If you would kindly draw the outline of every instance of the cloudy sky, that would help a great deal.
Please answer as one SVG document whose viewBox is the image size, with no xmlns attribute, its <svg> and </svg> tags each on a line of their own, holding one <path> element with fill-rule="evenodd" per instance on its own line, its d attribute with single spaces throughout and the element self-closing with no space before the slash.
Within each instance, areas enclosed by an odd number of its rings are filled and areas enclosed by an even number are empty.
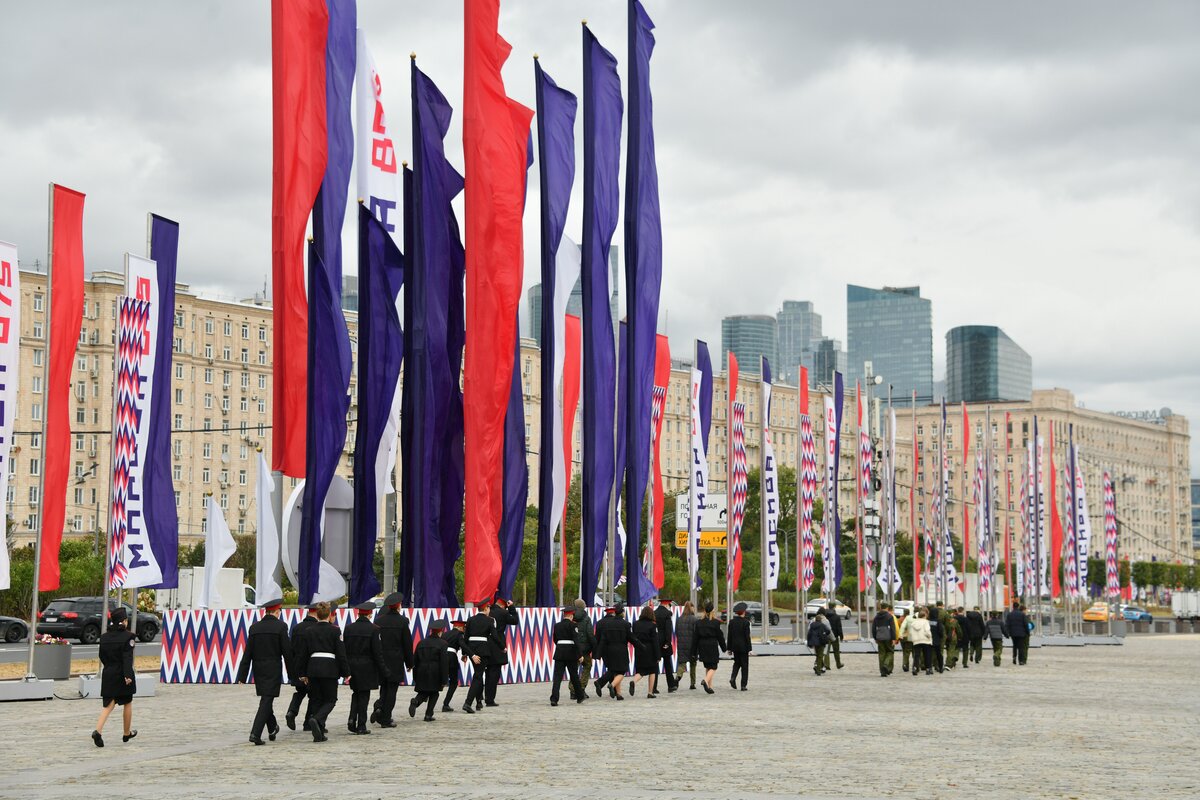
<svg viewBox="0 0 1200 800">
<path fill-rule="evenodd" d="M 944 377 L 944 331 L 962 323 L 998 324 L 1033 355 L 1035 385 L 1070 387 L 1088 407 L 1109 410 L 1169 407 L 1200 420 L 1200 94 L 1200 3 L 856 2 L 645 0 L 659 38 L 652 69 L 664 226 L 664 315 L 679 349 L 694 335 L 719 346 L 720 318 L 731 313 L 774 313 L 783 299 L 812 299 L 824 317 L 826 334 L 845 340 L 845 284 L 919 285 L 933 303 L 936 378 Z M 146 210 L 182 221 L 180 280 L 209 293 L 240 298 L 262 288 L 270 263 L 271 100 L 269 3 L 258 1 L 175 4 L 41 2 L 5 7 L 6 46 L 0 50 L 0 237 L 19 243 L 23 263 L 45 258 L 47 182 L 56 181 L 87 192 L 85 241 L 88 269 L 117 268 L 122 252 L 144 250 Z M 461 105 L 462 4 L 448 0 L 359 0 L 359 16 L 381 69 L 397 144 L 409 141 L 407 60 L 411 50 L 455 106 Z M 500 28 L 514 47 L 505 75 L 511 95 L 533 105 L 532 55 L 567 89 L 580 89 L 580 19 L 625 62 L 625 4 L 619 0 L 504 0 Z M 527 219 L 527 286 L 537 281 L 536 218 Z M 461 136 L 457 115 L 447 150 L 461 169 Z M 578 194 L 567 233 L 579 237 Z M 1193 448 L 1193 474 L 1200 474 L 1199 435 Z"/>
</svg>

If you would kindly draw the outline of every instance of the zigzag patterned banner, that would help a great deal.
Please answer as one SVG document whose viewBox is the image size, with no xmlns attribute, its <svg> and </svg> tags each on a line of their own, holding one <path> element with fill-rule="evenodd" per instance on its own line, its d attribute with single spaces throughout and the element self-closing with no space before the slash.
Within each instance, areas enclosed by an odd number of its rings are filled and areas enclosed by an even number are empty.
<svg viewBox="0 0 1200 800">
<path fill-rule="evenodd" d="M 140 368 L 145 346 L 145 332 L 149 323 L 149 302 L 122 295 L 118 300 L 117 340 L 114 392 L 112 492 L 109 549 L 109 589 L 124 586 L 128 571 L 123 557 L 129 526 L 129 510 L 127 506 L 131 487 L 131 467 L 137 459 L 137 434 L 141 412 L 139 401 L 141 386 Z"/>
<path fill-rule="evenodd" d="M 807 591 L 813 584 L 815 577 L 815 545 L 813 531 L 814 508 L 819 477 L 816 453 L 816 445 L 810 414 L 802 413 L 800 417 L 800 442 L 801 446 L 800 461 L 800 513 L 799 517 L 800 535 L 801 568 L 799 577 L 800 589 Z"/>
<path fill-rule="evenodd" d="M 1118 528 L 1116 516 L 1116 508 L 1115 489 L 1111 474 L 1107 469 L 1103 473 L 1103 492 L 1105 547 L 1106 577 L 1106 593 L 1109 598 L 1120 596 L 1120 580 L 1117 554 L 1118 542 Z"/>
<path fill-rule="evenodd" d="M 744 526 L 746 505 L 748 494 L 748 462 L 745 441 L 745 403 L 734 402 L 732 407 L 731 442 L 732 457 L 731 472 L 732 476 L 731 509 L 732 557 L 727 568 L 727 580 L 732 582 L 732 587 L 735 592 L 740 581 L 742 556 L 741 537 Z"/>
<path fill-rule="evenodd" d="M 261 618 L 261 611 L 250 609 L 166 610 L 164 617 L 160 679 L 163 683 L 186 684 L 227 684 L 234 683 L 250 625 Z M 553 673 L 553 627 L 561 617 L 559 609 L 554 608 L 518 607 L 519 624 L 508 628 L 508 664 L 502 669 L 501 682 L 506 684 L 550 681 Z M 425 636 L 432 621 L 441 618 L 451 621 L 469 618 L 473 612 L 460 608 L 418 608 L 405 611 L 412 627 L 414 646 Z M 307 613 L 302 609 L 282 609 L 279 616 L 292 629 Z M 342 629 L 353 620 L 355 611 L 339 608 L 332 620 Z M 460 685 L 469 684 L 474 666 L 459 660 Z M 588 610 L 593 624 L 603 616 L 604 608 L 592 608 Z M 593 663 L 593 678 L 602 673 L 600 658 Z M 677 619 L 682 610 L 673 607 L 672 612 Z M 411 683 L 411 672 L 405 682 Z"/>
</svg>

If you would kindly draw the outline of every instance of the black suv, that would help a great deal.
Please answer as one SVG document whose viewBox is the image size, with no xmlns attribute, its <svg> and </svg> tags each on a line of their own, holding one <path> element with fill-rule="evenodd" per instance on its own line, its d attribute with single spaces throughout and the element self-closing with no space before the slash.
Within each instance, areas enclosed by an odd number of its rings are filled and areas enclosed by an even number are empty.
<svg viewBox="0 0 1200 800">
<path fill-rule="evenodd" d="M 95 644 L 100 638 L 103 597 L 75 597 L 54 599 L 38 616 L 37 633 L 77 639 L 84 644 Z M 156 636 L 161 628 L 161 619 L 153 613 L 139 612 L 134 630 L 140 641 L 149 642 Z M 121 604 L 125 611 L 132 616 L 132 608 L 127 604 Z M 110 612 L 116 607 L 110 603 Z"/>
</svg>

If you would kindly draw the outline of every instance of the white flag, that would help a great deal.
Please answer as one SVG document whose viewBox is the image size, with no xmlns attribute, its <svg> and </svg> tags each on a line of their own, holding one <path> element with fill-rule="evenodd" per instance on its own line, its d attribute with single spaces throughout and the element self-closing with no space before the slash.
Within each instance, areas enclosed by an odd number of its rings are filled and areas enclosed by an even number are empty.
<svg viewBox="0 0 1200 800">
<path fill-rule="evenodd" d="M 220 570 L 236 550 L 236 545 L 222 512 L 213 496 L 209 494 L 207 508 L 207 527 L 205 545 L 204 579 L 198 604 L 201 609 L 221 604 L 222 600 L 217 588 L 217 580 Z"/>
<path fill-rule="evenodd" d="M 690 402 L 691 432 L 691 465 L 689 485 L 689 522 L 687 554 L 687 562 L 691 586 L 698 587 L 700 562 L 699 549 L 703 509 L 705 505 L 708 491 L 708 468 L 701 427 L 700 406 L 699 402 L 703 376 L 701 369 L 693 368 L 691 373 Z"/>
<path fill-rule="evenodd" d="M 257 515 L 256 570 L 255 597 L 258 604 L 282 596 L 282 589 L 274 579 L 275 568 L 279 561 L 280 545 L 279 535 L 272 510 L 272 495 L 274 484 L 269 467 L 261 451 L 258 455 L 258 469 L 256 495 Z"/>
<path fill-rule="evenodd" d="M 0 509 L 7 509 L 7 491 L 11 472 L 9 454 L 17 409 L 18 371 L 20 360 L 21 304 L 18 253 L 16 245 L 0 241 Z M 6 536 L 0 542 L 0 590 L 10 589 L 10 565 Z M 8 514 L 0 514 L 0 519 L 6 518 Z"/>
<path fill-rule="evenodd" d="M 553 438 L 552 471 L 553 502 L 549 517 L 551 536 L 556 537 L 564 513 L 567 490 L 567 478 L 570 468 L 564 447 L 564 414 L 562 393 L 566 347 L 565 322 L 570 295 L 581 271 L 581 255 L 579 246 L 564 235 L 560 243 L 556 256 L 555 292 L 552 303 L 554 346 L 554 384 L 549 393 L 543 390 L 543 403 L 549 398 L 553 405 Z M 566 545 L 560 541 L 560 546 Z"/>
<path fill-rule="evenodd" d="M 772 381 L 769 363 L 765 357 L 761 359 L 762 424 L 761 498 L 765 527 L 763 532 L 766 590 L 771 591 L 777 590 L 780 568 L 780 558 L 777 534 L 779 511 L 778 471 L 771 439 L 770 420 Z"/>
<path fill-rule="evenodd" d="M 384 109 L 383 83 L 366 42 L 365 32 L 360 28 L 357 33 L 356 114 L 358 197 L 391 234 L 398 247 L 403 247 L 402 224 L 402 170 Z"/>
<path fill-rule="evenodd" d="M 1088 590 L 1088 560 L 1092 535 L 1083 471 L 1076 468 L 1074 500 L 1076 506 L 1075 511 L 1078 590 L 1082 596 L 1087 596 Z M 1074 461 L 1077 465 L 1080 459 L 1078 447 L 1075 447 Z"/>
</svg>

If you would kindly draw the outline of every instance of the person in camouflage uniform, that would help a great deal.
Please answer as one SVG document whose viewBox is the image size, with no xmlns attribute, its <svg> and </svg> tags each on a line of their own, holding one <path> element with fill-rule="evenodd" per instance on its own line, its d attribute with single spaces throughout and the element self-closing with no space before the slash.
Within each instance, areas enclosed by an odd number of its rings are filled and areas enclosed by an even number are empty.
<svg viewBox="0 0 1200 800">
<path fill-rule="evenodd" d="M 962 635 L 961 627 L 957 618 L 946 609 L 939 607 L 939 615 L 944 632 L 943 639 L 943 645 L 945 653 L 946 667 L 951 669 L 956 668 L 959 651 L 959 641 Z"/>
</svg>

